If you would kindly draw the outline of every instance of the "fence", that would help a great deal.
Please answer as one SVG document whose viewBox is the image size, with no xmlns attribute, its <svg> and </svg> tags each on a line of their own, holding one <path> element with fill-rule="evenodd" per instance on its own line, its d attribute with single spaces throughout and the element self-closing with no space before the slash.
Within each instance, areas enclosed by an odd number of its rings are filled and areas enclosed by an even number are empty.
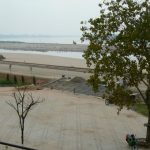
<svg viewBox="0 0 150 150">
<path fill-rule="evenodd" d="M 0 140 L 0 144 L 5 146 L 4 150 L 9 150 L 9 147 L 20 149 L 25 150 L 37 150 L 37 149 L 26 147 L 18 145 L 8 143 L 4 142 L 1 142 Z"/>
</svg>

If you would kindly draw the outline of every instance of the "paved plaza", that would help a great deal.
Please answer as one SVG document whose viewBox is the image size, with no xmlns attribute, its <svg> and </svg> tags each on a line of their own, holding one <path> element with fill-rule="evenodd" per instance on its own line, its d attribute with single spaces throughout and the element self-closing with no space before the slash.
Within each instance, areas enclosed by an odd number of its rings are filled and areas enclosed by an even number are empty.
<svg viewBox="0 0 150 150">
<path fill-rule="evenodd" d="M 136 134 L 137 137 L 145 137 L 146 129 L 143 125 L 147 120 L 146 118 L 132 111 L 123 110 L 118 117 L 117 110 L 115 106 L 106 106 L 104 102 L 101 98 L 79 94 L 74 94 L 70 92 L 65 91 L 51 90 L 47 88 L 43 90 L 33 91 L 33 95 L 36 97 L 46 98 L 44 102 L 40 104 L 31 111 L 26 121 L 25 126 L 25 146 L 35 148 L 41 150 L 128 150 L 129 148 L 125 140 L 125 134 L 130 133 Z M 6 104 L 6 101 L 14 99 L 11 97 L 12 89 L 8 88 L 0 88 L 0 140 L 6 142 L 16 144 L 20 144 L 20 130 L 18 124 L 18 119 L 15 113 L 15 111 Z M 5 149 L 5 147 L 0 144 L 0 150 Z M 15 150 L 12 148 L 8 148 L 8 150 Z"/>
</svg>

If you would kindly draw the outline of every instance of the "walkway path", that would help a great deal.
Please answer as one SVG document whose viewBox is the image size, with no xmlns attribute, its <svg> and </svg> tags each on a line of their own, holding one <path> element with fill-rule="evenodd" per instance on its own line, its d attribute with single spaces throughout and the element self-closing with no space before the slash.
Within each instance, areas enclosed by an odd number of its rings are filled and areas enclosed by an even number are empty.
<svg viewBox="0 0 150 150">
<path fill-rule="evenodd" d="M 115 106 L 105 106 L 104 102 L 102 99 L 91 96 L 81 95 L 75 95 L 71 93 L 67 92 L 58 91 L 54 90 L 44 89 L 45 90 L 35 91 L 33 93 L 35 97 L 37 96 L 44 97 L 45 101 L 31 111 L 30 116 L 26 119 L 25 134 L 25 146 L 36 148 L 40 150 L 128 150 L 129 148 L 125 140 L 125 134 L 130 133 L 136 134 L 137 137 L 144 137 L 146 132 L 146 128 L 142 125 L 148 120 L 146 118 L 132 111 L 123 110 L 119 116 L 117 114 L 117 110 Z M 1 91 L 0 104 L 0 139 L 3 141 L 12 143 L 16 144 L 20 144 L 20 131 L 18 125 L 18 119 L 15 113 L 6 103 L 6 101 L 12 99 L 10 96 L 11 92 L 6 93 L 6 89 L 3 95 Z M 0 146 L 0 150 L 4 148 L 3 146 Z"/>
</svg>

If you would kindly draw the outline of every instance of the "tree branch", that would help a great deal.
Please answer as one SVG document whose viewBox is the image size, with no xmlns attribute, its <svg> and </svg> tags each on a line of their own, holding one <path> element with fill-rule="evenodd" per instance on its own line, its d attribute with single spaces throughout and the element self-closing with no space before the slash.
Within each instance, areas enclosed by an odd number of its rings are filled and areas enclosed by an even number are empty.
<svg viewBox="0 0 150 150">
<path fill-rule="evenodd" d="M 6 103 L 16 111 L 20 119 L 21 115 L 20 117 L 19 109 L 15 107 L 12 103 L 7 101 Z"/>
<path fill-rule="evenodd" d="M 146 100 L 146 99 L 141 91 L 138 86 L 135 86 L 143 99 L 145 103 L 147 103 Z"/>
<path fill-rule="evenodd" d="M 148 84 L 149 83 L 145 83 L 147 82 L 143 80 L 141 81 L 148 87 L 150 87 Z"/>
<path fill-rule="evenodd" d="M 33 106 L 40 103 L 44 101 L 44 99 L 40 100 L 40 98 L 37 98 L 39 99 L 35 101 L 32 95 L 32 93 L 28 94 L 31 100 L 31 103 L 26 107 L 24 112 L 23 113 L 24 115 L 23 116 L 25 119 L 28 113 L 32 108 Z"/>
<path fill-rule="evenodd" d="M 17 92 L 14 92 L 12 95 L 13 99 L 14 97 L 15 102 L 14 103 L 16 104 L 14 104 L 9 101 L 5 102 L 16 111 L 19 118 L 19 123 L 21 130 L 21 139 L 23 144 L 24 131 L 24 127 L 25 119 L 27 115 L 34 105 L 35 105 L 43 101 L 44 100 L 40 100 L 40 98 L 34 99 L 32 95 L 32 93 L 28 93 L 26 90 L 26 89 L 25 87 L 22 92 L 21 90 L 22 89 L 16 88 L 17 90 Z"/>
</svg>

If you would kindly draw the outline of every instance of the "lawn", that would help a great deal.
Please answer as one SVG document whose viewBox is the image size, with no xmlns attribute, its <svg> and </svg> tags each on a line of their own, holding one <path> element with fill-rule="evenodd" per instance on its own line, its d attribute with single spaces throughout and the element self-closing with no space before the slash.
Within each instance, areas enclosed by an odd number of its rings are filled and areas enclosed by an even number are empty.
<svg viewBox="0 0 150 150">
<path fill-rule="evenodd" d="M 135 111 L 145 116 L 148 116 L 148 110 L 146 105 L 144 104 L 136 104 L 135 107 Z"/>
<path fill-rule="evenodd" d="M 48 82 L 50 80 L 48 79 L 40 78 L 32 76 L 28 76 L 20 75 L 10 74 L 0 73 L 0 86 L 19 86 L 23 85 L 38 84 L 43 84 Z"/>
<path fill-rule="evenodd" d="M 1 86 L 14 85 L 15 83 L 14 82 L 3 79 L 0 79 L 0 84 Z"/>
</svg>

